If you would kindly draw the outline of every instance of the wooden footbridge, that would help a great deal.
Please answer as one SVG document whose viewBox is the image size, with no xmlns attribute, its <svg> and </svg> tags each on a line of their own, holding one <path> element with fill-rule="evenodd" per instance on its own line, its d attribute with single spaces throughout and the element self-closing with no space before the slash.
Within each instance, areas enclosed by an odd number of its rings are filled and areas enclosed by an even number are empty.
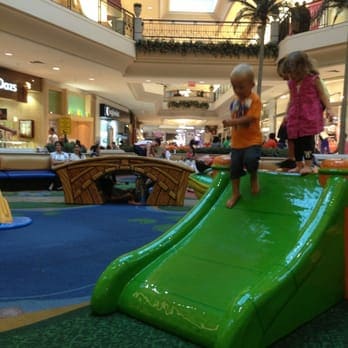
<svg viewBox="0 0 348 348">
<path fill-rule="evenodd" d="M 100 188 L 99 181 L 109 175 L 124 173 L 132 173 L 152 180 L 152 189 L 145 203 L 153 206 L 168 205 L 183 206 L 185 194 L 187 187 L 189 175 L 194 172 L 190 167 L 169 160 L 137 156 L 119 155 L 112 155 L 85 159 L 85 160 L 68 162 L 62 165 L 53 167 L 61 181 L 65 197 L 65 203 L 70 204 L 102 204 L 106 202 L 105 192 Z"/>
</svg>

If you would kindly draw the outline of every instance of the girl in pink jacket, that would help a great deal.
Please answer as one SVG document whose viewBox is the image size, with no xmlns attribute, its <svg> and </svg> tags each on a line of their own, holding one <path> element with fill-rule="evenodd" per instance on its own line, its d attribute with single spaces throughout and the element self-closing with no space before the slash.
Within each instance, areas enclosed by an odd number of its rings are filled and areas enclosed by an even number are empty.
<svg viewBox="0 0 348 348">
<path fill-rule="evenodd" d="M 301 51 L 296 51 L 289 54 L 286 62 L 289 75 L 289 79 L 288 83 L 290 94 L 290 100 L 287 115 L 287 126 L 288 138 L 294 141 L 295 153 L 296 167 L 289 172 L 295 172 L 304 175 L 312 172 L 313 157 L 315 146 L 315 135 L 320 133 L 323 129 L 324 124 L 323 111 L 326 110 L 327 117 L 332 117 L 329 97 L 326 93 L 319 75 L 315 70 L 307 54 Z"/>
</svg>

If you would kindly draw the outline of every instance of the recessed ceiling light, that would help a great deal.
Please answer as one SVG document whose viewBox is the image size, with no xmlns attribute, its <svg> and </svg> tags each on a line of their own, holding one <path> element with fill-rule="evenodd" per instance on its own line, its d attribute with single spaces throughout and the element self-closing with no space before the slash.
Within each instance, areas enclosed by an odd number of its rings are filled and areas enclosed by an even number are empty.
<svg viewBox="0 0 348 348">
<path fill-rule="evenodd" d="M 38 60 L 34 60 L 29 62 L 32 64 L 44 64 L 44 62 Z"/>
<path fill-rule="evenodd" d="M 92 77 L 89 78 L 90 81 L 94 81 L 96 79 Z"/>
<path fill-rule="evenodd" d="M 5 55 L 8 56 L 12 56 L 14 55 L 10 52 L 5 52 Z"/>
<path fill-rule="evenodd" d="M 55 66 L 51 68 L 54 70 L 57 71 L 61 70 L 60 69 L 60 67 Z"/>
<path fill-rule="evenodd" d="M 152 80 L 148 79 L 144 82 L 152 82 L 150 81 Z"/>
</svg>

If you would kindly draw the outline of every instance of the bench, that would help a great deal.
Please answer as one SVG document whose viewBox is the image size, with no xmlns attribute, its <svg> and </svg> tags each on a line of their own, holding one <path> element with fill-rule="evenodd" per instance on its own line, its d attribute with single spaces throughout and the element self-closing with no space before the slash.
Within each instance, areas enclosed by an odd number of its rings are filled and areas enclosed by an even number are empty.
<svg viewBox="0 0 348 348">
<path fill-rule="evenodd" d="M 26 190 L 47 189 L 51 182 L 57 179 L 55 171 L 51 170 L 50 159 L 49 154 L 41 154 L 32 152 L 34 153 L 0 153 L 0 189 L 3 190 L 13 191 L 18 190 Z"/>
<path fill-rule="evenodd" d="M 51 169 L 50 154 L 42 152 L 37 152 L 33 149 L 12 150 L 10 149 L 0 149 L 0 189 L 3 190 L 13 191 L 20 190 L 36 190 L 47 189 L 52 181 L 57 181 L 59 178 L 55 171 Z M 101 156 L 116 155 L 128 155 L 122 150 L 101 150 Z"/>
</svg>

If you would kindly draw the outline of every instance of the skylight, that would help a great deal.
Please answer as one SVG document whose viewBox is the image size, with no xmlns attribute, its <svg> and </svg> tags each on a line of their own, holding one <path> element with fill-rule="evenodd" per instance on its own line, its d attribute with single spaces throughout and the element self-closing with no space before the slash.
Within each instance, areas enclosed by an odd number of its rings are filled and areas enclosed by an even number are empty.
<svg viewBox="0 0 348 348">
<path fill-rule="evenodd" d="M 172 12 L 198 12 L 203 13 L 207 12 L 210 13 L 214 12 L 216 6 L 217 0 L 199 0 L 199 4 L 197 4 L 197 0 L 169 0 L 169 11 Z"/>
</svg>

